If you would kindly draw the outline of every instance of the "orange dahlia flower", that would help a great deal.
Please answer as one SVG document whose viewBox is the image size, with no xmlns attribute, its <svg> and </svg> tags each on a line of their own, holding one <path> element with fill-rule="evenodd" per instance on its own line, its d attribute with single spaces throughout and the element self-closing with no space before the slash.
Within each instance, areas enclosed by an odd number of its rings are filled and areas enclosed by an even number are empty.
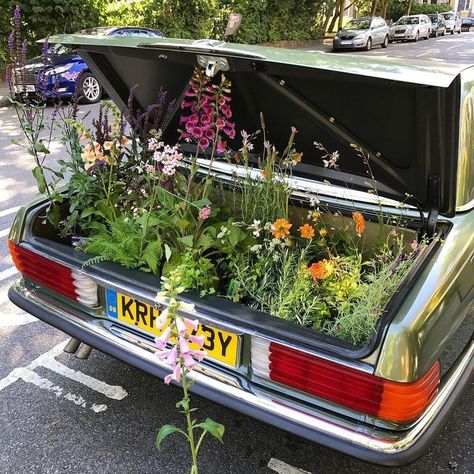
<svg viewBox="0 0 474 474">
<path fill-rule="evenodd" d="M 330 260 L 324 259 L 321 261 L 314 263 L 308 268 L 309 272 L 314 279 L 326 279 L 334 273 L 334 263 Z"/>
<path fill-rule="evenodd" d="M 311 239 L 315 234 L 314 228 L 308 224 L 307 223 L 300 227 L 299 228 L 300 234 L 302 238 L 307 239 Z"/>
<path fill-rule="evenodd" d="M 352 213 L 352 217 L 355 224 L 355 230 L 359 237 L 365 230 L 365 220 L 362 214 L 361 213 L 356 211 Z"/>
<path fill-rule="evenodd" d="M 292 226 L 286 219 L 278 219 L 272 224 L 271 228 L 271 232 L 274 237 L 280 239 L 284 239 L 287 234 L 288 236 L 289 232 L 289 231 Z"/>
</svg>

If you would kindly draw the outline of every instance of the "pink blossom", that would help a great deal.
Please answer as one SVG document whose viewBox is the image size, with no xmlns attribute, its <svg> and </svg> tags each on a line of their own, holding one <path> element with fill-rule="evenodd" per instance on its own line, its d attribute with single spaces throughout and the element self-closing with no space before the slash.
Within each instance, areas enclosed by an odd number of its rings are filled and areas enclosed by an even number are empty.
<svg viewBox="0 0 474 474">
<path fill-rule="evenodd" d="M 201 139 L 200 137 L 198 144 L 199 142 L 199 147 L 203 149 L 207 149 L 209 146 L 209 140 L 207 138 L 203 137 Z"/>
<path fill-rule="evenodd" d="M 178 352 L 176 347 L 173 347 L 170 351 L 166 359 L 166 363 L 170 365 L 172 367 L 174 367 L 177 361 Z"/>
<path fill-rule="evenodd" d="M 205 206 L 205 207 L 200 209 L 199 212 L 199 218 L 203 220 L 205 220 L 209 218 L 211 213 L 211 207 L 209 206 Z"/>
<path fill-rule="evenodd" d="M 188 370 L 192 370 L 192 369 L 197 363 L 197 361 L 189 354 L 184 354 L 183 357 L 183 361 L 186 369 Z"/>
<path fill-rule="evenodd" d="M 189 121 L 194 124 L 197 124 L 199 120 L 199 119 L 198 115 L 196 113 L 192 114 L 189 118 Z"/>
<path fill-rule="evenodd" d="M 164 349 L 164 348 L 168 342 L 171 335 L 171 330 L 170 326 L 168 326 L 160 337 L 157 337 L 155 340 L 156 346 L 160 349 Z"/>
<path fill-rule="evenodd" d="M 221 140 L 217 142 L 217 144 L 216 149 L 218 153 L 224 153 L 226 150 L 227 142 L 225 141 L 221 141 Z"/>
<path fill-rule="evenodd" d="M 203 136 L 203 132 L 201 128 L 197 126 L 195 126 L 191 132 L 194 138 L 201 138 Z"/>
<path fill-rule="evenodd" d="M 223 118 L 219 117 L 216 121 L 215 123 L 217 128 L 219 129 L 223 129 L 226 125 L 226 121 Z"/>
<path fill-rule="evenodd" d="M 215 138 L 215 132 L 212 128 L 208 128 L 205 132 L 205 137 L 211 140 L 214 138 Z"/>
<path fill-rule="evenodd" d="M 189 132 L 187 133 L 192 134 L 195 127 L 195 124 L 188 120 L 185 126 L 186 132 Z"/>
<path fill-rule="evenodd" d="M 180 353 L 183 354 L 189 352 L 190 348 L 188 342 L 186 338 L 182 336 L 179 337 L 179 341 Z"/>
<path fill-rule="evenodd" d="M 199 326 L 199 321 L 196 319 L 192 320 L 188 318 L 184 318 L 184 323 L 188 331 L 197 331 L 197 330 Z"/>
<path fill-rule="evenodd" d="M 173 373 L 166 376 L 165 375 L 164 382 L 166 384 L 170 384 L 170 382 L 174 380 L 174 381 L 179 382 L 181 377 L 181 368 L 178 363 L 173 369 Z"/>
<path fill-rule="evenodd" d="M 194 335 L 190 335 L 189 338 L 190 342 L 194 343 L 195 344 L 200 347 L 204 346 L 205 336 L 203 335 L 198 336 Z"/>
<path fill-rule="evenodd" d="M 210 115 L 206 114 L 202 114 L 201 117 L 201 122 L 203 125 L 210 124 L 211 120 L 211 119 Z"/>
<path fill-rule="evenodd" d="M 187 353 L 190 355 L 199 362 L 202 361 L 207 354 L 208 353 L 204 350 L 191 350 Z"/>
</svg>

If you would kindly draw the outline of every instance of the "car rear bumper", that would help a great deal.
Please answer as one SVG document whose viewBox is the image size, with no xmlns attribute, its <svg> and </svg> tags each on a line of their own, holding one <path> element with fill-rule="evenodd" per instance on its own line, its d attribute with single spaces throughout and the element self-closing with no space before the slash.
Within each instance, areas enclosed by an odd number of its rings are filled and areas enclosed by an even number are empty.
<svg viewBox="0 0 474 474">
<path fill-rule="evenodd" d="M 288 405 L 276 395 L 262 390 L 251 390 L 242 386 L 237 378 L 207 366 L 193 372 L 195 381 L 192 387 L 193 392 L 235 410 L 320 444 L 370 462 L 387 465 L 399 465 L 409 463 L 424 453 L 438 432 L 461 396 L 464 388 L 468 384 L 474 365 L 474 343 L 472 339 L 461 355 L 445 377 L 438 394 L 422 417 L 410 429 L 403 431 L 384 430 L 353 420 L 347 420 L 321 410 L 304 411 Z M 10 289 L 9 296 L 12 302 L 30 314 L 99 350 L 160 378 L 170 372 L 167 366 L 156 358 L 151 349 L 124 339 L 86 314 L 72 308 L 67 309 L 39 291 L 31 291 L 20 281 Z"/>
</svg>

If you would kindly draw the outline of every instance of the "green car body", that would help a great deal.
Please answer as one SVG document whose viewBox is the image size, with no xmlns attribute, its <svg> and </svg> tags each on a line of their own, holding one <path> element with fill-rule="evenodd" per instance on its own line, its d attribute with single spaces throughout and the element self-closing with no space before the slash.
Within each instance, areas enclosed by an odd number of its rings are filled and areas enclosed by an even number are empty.
<svg viewBox="0 0 474 474">
<path fill-rule="evenodd" d="M 251 312 L 243 314 L 239 305 L 217 298 L 199 299 L 195 294 L 184 297 L 196 303 L 201 319 L 242 336 L 239 367 L 232 369 L 211 365 L 196 375 L 195 392 L 247 414 L 320 443 L 369 461 L 390 465 L 403 464 L 421 455 L 441 427 L 468 383 L 473 370 L 474 233 L 474 67 L 429 64 L 421 61 L 408 65 L 400 61 L 358 57 L 356 61 L 345 57 L 209 41 L 169 40 L 145 41 L 141 38 L 98 38 L 62 35 L 50 41 L 76 46 L 118 107 L 125 106 L 128 91 L 138 75 L 144 76 L 145 90 L 138 98 L 143 109 L 166 77 L 157 66 L 168 61 L 180 65 L 171 70 L 172 82 L 180 86 L 193 63 L 211 70 L 220 67 L 243 77 L 251 77 L 296 108 L 295 117 L 306 113 L 322 131 L 343 140 L 361 143 L 379 162 L 385 213 L 399 216 L 401 211 L 393 203 L 410 191 L 419 205 L 404 212 L 404 218 L 412 225 L 436 236 L 406 287 L 402 290 L 377 328 L 377 333 L 366 347 L 356 347 L 329 337 L 314 337 Z M 418 420 L 403 424 L 384 421 L 261 378 L 252 368 L 252 343 L 255 336 L 265 340 L 276 341 L 381 379 L 401 383 L 414 383 L 422 377 L 440 360 L 442 377 L 438 394 Z M 111 330 L 101 307 L 88 309 L 24 278 L 10 289 L 10 296 L 13 302 L 44 321 L 97 348 L 160 377 L 167 370 L 150 356 L 150 349 Z M 34 221 L 46 201 L 40 197 L 19 211 L 10 234 L 11 242 L 79 271 L 84 271 L 99 287 L 103 304 L 103 288 L 113 287 L 150 304 L 160 282 L 112 264 L 102 264 L 82 269 L 87 256 L 36 234 Z M 385 96 L 388 106 L 375 105 L 373 110 L 379 119 L 390 112 L 390 104 L 402 100 L 415 100 L 414 113 L 397 129 L 377 128 L 375 119 L 364 128 L 364 114 L 346 117 L 338 100 L 349 100 L 358 92 L 367 103 Z M 325 87 L 331 93 L 345 85 L 348 94 L 333 98 L 334 110 L 328 110 L 330 102 L 307 85 L 313 83 L 318 91 Z M 399 138 L 406 150 L 415 149 L 408 159 L 402 152 L 390 157 L 391 137 Z M 354 198 L 361 210 L 376 212 L 377 206 L 368 195 L 362 198 L 360 192 Z M 322 181 L 326 176 L 316 175 L 321 171 L 310 169 L 313 181 Z M 358 170 L 349 170 L 356 182 Z M 325 197 L 332 199 L 330 189 Z"/>
</svg>

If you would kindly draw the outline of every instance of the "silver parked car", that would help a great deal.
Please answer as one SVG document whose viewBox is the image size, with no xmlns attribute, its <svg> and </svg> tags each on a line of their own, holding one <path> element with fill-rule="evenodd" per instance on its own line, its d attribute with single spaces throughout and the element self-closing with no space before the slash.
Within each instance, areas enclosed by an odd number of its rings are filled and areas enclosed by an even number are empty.
<svg viewBox="0 0 474 474">
<path fill-rule="evenodd" d="M 379 17 L 364 17 L 351 20 L 335 35 L 333 42 L 333 50 L 348 49 L 357 49 L 362 48 L 368 51 L 371 50 L 373 45 L 379 44 L 384 48 L 388 47 L 389 39 L 389 28 L 383 18 Z"/>
<path fill-rule="evenodd" d="M 454 12 L 447 12 L 445 13 L 441 13 L 444 18 L 447 33 L 451 33 L 452 35 L 457 32 L 459 34 L 461 33 L 462 27 L 461 28 L 462 22 L 461 18 L 458 13 Z"/>
<path fill-rule="evenodd" d="M 415 15 L 403 16 L 396 22 L 393 25 L 390 32 L 391 41 L 403 41 L 410 40 L 417 41 L 421 38 L 429 39 L 432 31 L 432 26 L 430 18 L 426 15 L 422 14 Z"/>
</svg>

